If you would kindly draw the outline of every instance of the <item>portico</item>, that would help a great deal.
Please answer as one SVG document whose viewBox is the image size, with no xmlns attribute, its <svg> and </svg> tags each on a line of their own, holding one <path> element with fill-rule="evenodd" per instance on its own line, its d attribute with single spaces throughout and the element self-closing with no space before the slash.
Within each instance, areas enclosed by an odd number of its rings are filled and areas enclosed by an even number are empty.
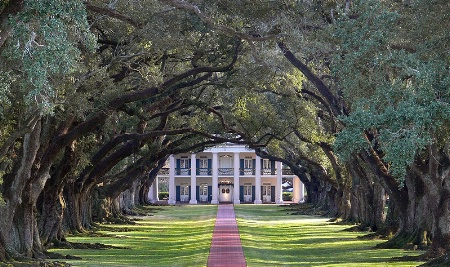
<svg viewBox="0 0 450 267">
<path fill-rule="evenodd" d="M 169 195 L 168 204 L 185 203 L 193 204 L 204 203 L 216 204 L 221 203 L 231 203 L 235 204 L 248 203 L 260 204 L 265 203 L 271 203 L 282 204 L 282 179 L 287 177 L 294 179 L 294 201 L 300 201 L 304 196 L 303 184 L 287 168 L 283 174 L 282 163 L 260 158 L 254 151 L 242 145 L 227 144 L 210 148 L 199 153 L 170 155 L 167 166 L 159 172 L 158 177 L 169 176 Z M 149 193 L 150 200 L 157 198 L 158 186 L 153 184 Z"/>
</svg>

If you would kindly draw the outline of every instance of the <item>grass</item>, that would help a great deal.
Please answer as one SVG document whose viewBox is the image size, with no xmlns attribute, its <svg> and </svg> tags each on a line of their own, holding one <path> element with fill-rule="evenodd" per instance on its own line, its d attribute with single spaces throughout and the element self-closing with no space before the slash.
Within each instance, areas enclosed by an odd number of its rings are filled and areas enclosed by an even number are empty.
<svg viewBox="0 0 450 267">
<path fill-rule="evenodd" d="M 146 216 L 135 225 L 107 225 L 104 230 L 99 232 L 100 236 L 95 237 L 84 235 L 71 236 L 67 239 L 72 242 L 89 243 L 99 243 L 121 247 L 125 247 L 130 249 L 117 249 L 95 250 L 85 249 L 81 250 L 73 249 L 56 249 L 50 250 L 64 255 L 69 254 L 75 256 L 82 257 L 82 260 L 64 260 L 76 266 L 103 267 L 134 266 L 181 266 L 185 267 L 194 266 L 206 266 L 217 210 L 217 206 L 209 205 L 187 206 L 160 207 L 153 216 Z"/>
<path fill-rule="evenodd" d="M 248 267 L 279 266 L 356 266 L 361 267 L 370 266 L 374 267 L 385 266 L 417 266 L 422 262 L 390 261 L 392 257 L 419 255 L 419 252 L 400 250 L 374 250 L 374 246 L 384 240 L 365 240 L 356 238 L 364 233 L 342 231 L 349 226 L 330 223 L 324 218 L 311 216 L 293 215 L 283 207 L 275 205 L 241 205 L 234 206 Z M 217 209 L 216 205 L 186 205 L 182 206 L 144 207 L 147 212 L 151 212 L 154 216 L 146 216 L 135 225 L 126 226 L 106 225 L 98 236 L 86 235 L 71 236 L 67 239 L 72 242 L 101 243 L 129 249 L 83 250 L 55 249 L 51 251 L 82 257 L 82 260 L 65 260 L 75 266 L 101 267 L 136 266 L 202 266 L 206 266 Z"/>
<path fill-rule="evenodd" d="M 325 218 L 301 215 L 293 215 L 285 208 L 274 205 L 235 205 L 235 211 L 245 256 L 249 267 L 276 266 L 343 266 L 356 266 L 360 267 L 367 266 L 417 266 L 423 262 L 391 261 L 391 257 L 414 256 L 422 252 L 399 250 L 376 250 L 372 247 L 385 240 L 366 240 L 357 238 L 365 233 L 342 231 L 350 226 L 331 223 Z"/>
</svg>

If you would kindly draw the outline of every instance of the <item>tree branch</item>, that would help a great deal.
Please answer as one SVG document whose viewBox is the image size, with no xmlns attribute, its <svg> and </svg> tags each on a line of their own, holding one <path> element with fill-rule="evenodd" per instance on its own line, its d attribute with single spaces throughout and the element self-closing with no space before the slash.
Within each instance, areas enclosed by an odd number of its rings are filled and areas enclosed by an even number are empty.
<svg viewBox="0 0 450 267">
<path fill-rule="evenodd" d="M 181 9 L 189 11 L 196 14 L 202 22 L 206 24 L 212 28 L 221 32 L 229 36 L 236 37 L 249 42 L 256 41 L 264 41 L 271 40 L 275 39 L 279 37 L 279 35 L 270 35 L 264 36 L 247 34 L 245 33 L 239 32 L 230 27 L 223 25 L 215 23 L 212 19 L 207 16 L 195 5 L 188 3 L 184 1 L 174 0 L 159 0 L 162 2 L 171 6 Z"/>
<path fill-rule="evenodd" d="M 319 92 L 325 99 L 328 103 L 332 110 L 335 115 L 341 115 L 346 113 L 345 107 L 341 112 L 338 103 L 338 101 L 326 84 L 318 77 L 302 62 L 294 55 L 284 43 L 280 41 L 278 45 L 286 59 L 294 66 L 303 73 L 308 80 L 316 87 Z"/>
<path fill-rule="evenodd" d="M 140 23 L 135 21 L 131 18 L 121 14 L 115 10 L 114 10 L 110 8 L 104 8 L 98 7 L 90 3 L 86 2 L 85 1 L 85 5 L 87 9 L 87 10 L 114 18 L 127 23 L 137 28 L 142 28 L 143 25 Z"/>
<path fill-rule="evenodd" d="M 6 6 L 0 13 L 0 53 L 2 49 L 2 47 L 9 36 L 9 35 L 11 31 L 10 27 L 7 25 L 8 23 L 7 21 L 10 16 L 15 14 L 19 12 L 23 9 L 24 1 L 25 0 L 10 0 Z"/>
</svg>

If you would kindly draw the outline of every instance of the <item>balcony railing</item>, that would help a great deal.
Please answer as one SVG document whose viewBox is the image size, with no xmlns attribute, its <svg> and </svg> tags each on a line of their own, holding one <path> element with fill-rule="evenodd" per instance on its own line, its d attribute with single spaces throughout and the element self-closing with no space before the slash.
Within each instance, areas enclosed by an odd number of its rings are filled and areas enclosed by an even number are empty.
<svg viewBox="0 0 450 267">
<path fill-rule="evenodd" d="M 176 168 L 175 171 L 175 175 L 190 175 L 191 173 L 191 169 L 189 168 Z"/>
<path fill-rule="evenodd" d="M 208 176 L 212 175 L 212 169 L 210 168 L 197 168 L 196 174 L 199 175 L 208 175 Z"/>
<path fill-rule="evenodd" d="M 218 175 L 233 175 L 234 173 L 234 168 L 219 168 L 218 171 Z"/>
<path fill-rule="evenodd" d="M 241 169 L 240 172 L 241 175 L 255 175 L 255 169 L 253 168 L 243 168 L 245 169 Z"/>
<path fill-rule="evenodd" d="M 202 176 L 212 176 L 212 168 L 197 168 L 196 175 Z M 175 175 L 191 175 L 191 168 L 175 168 Z M 218 168 L 218 175 L 234 175 L 234 168 Z M 255 168 L 245 168 L 240 170 L 240 175 L 255 175 Z M 276 169 L 264 168 L 260 170 L 262 175 L 276 175 Z M 164 176 L 169 175 L 169 168 L 162 168 L 158 174 Z M 282 175 L 294 175 L 291 169 L 285 168 L 287 169 L 282 169 Z"/>
<path fill-rule="evenodd" d="M 261 169 L 261 174 L 264 175 L 275 175 L 276 173 L 276 169 L 268 168 L 265 168 Z"/>
</svg>

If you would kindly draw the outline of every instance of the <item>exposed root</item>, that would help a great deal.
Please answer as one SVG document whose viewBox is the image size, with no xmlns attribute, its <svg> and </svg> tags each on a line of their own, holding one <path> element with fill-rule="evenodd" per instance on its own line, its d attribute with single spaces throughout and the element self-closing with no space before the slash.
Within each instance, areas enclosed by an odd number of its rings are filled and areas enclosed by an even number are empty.
<svg viewBox="0 0 450 267">
<path fill-rule="evenodd" d="M 424 264 L 420 265 L 420 267 L 446 267 L 450 266 L 450 256 L 449 254 L 445 254 L 437 258 L 433 259 L 429 261 Z M 423 258 L 420 259 L 423 260 Z"/>
<path fill-rule="evenodd" d="M 54 243 L 52 247 L 54 248 L 73 249 L 96 249 L 100 250 L 111 249 L 130 249 L 126 247 L 112 246 L 99 243 L 87 243 L 67 242 L 60 242 L 58 243 Z"/>
<path fill-rule="evenodd" d="M 304 203 L 300 204 L 292 204 L 284 206 L 286 211 L 292 215 L 311 215 L 326 216 L 328 215 L 327 211 L 321 209 L 316 207 L 309 203 Z"/>
<path fill-rule="evenodd" d="M 71 267 L 72 265 L 68 263 L 64 262 L 55 261 L 51 262 L 50 261 L 34 260 L 28 260 L 30 261 L 26 261 L 4 262 L 0 262 L 0 267 Z"/>
<path fill-rule="evenodd" d="M 120 216 L 116 217 L 109 217 L 105 218 L 106 223 L 117 224 L 127 224 L 132 225 L 136 224 L 136 222 L 125 216 Z"/>
<path fill-rule="evenodd" d="M 413 233 L 407 233 L 403 232 L 398 234 L 386 242 L 377 245 L 376 248 L 388 249 L 395 248 L 399 249 L 418 250 L 425 250 L 429 249 L 431 242 L 428 238 L 426 231 L 417 230 Z"/>
<path fill-rule="evenodd" d="M 406 256 L 398 257 L 394 257 L 389 260 L 392 262 L 406 262 L 410 261 L 414 262 L 418 261 L 422 261 L 421 256 L 422 255 L 417 255 L 419 256 Z"/>
</svg>

